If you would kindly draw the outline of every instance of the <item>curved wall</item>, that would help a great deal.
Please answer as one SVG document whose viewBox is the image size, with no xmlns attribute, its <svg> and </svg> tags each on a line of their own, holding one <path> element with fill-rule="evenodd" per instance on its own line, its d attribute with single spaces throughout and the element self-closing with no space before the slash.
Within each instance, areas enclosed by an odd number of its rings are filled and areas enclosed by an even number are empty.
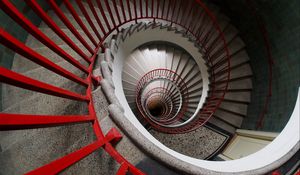
<svg viewBox="0 0 300 175">
<path fill-rule="evenodd" d="M 246 44 L 247 51 L 251 59 L 250 62 L 253 72 L 253 84 L 251 104 L 248 107 L 248 114 L 243 122 L 242 129 L 261 130 L 275 132 L 280 132 L 284 128 L 292 113 L 296 100 L 298 88 L 300 84 L 300 42 L 299 38 L 300 28 L 300 1 L 296 0 L 285 1 L 285 0 L 270 1 L 260 0 L 255 1 L 243 0 L 213 0 L 230 19 L 240 32 L 240 36 Z M 267 106 L 267 112 L 264 118 L 261 129 L 256 127 L 259 120 L 259 116 L 262 112 L 264 108 L 265 102 L 269 92 L 268 87 L 270 73 L 269 72 L 268 54 L 264 37 L 269 40 L 271 56 L 273 60 L 272 69 L 272 85 L 270 102 Z M 263 31 L 263 30 L 265 30 L 265 37 Z"/>
<path fill-rule="evenodd" d="M 123 107 L 126 106 L 130 109 L 124 94 L 122 82 L 122 72 L 124 61 L 131 53 L 137 47 L 146 43 L 154 41 L 163 41 L 177 44 L 188 52 L 189 52 L 192 57 L 195 58 L 195 61 L 198 65 L 201 72 L 203 83 L 203 87 L 202 94 L 197 110 L 201 109 L 202 106 L 207 96 L 209 82 L 207 68 L 201 54 L 199 53 L 198 49 L 194 46 L 192 42 L 188 41 L 188 38 L 183 38 L 180 34 L 176 34 L 173 32 L 169 32 L 165 29 L 155 28 L 157 29 L 147 30 L 142 33 L 140 32 L 135 33 L 126 40 L 126 44 L 122 45 L 122 48 L 118 48 L 117 58 L 124 58 L 122 59 L 115 59 L 113 69 L 114 69 L 113 74 L 113 79 L 115 84 L 116 90 L 116 95 L 119 99 Z M 125 108 L 125 113 L 127 112 L 131 112 L 130 115 L 132 115 L 132 111 L 126 111 L 126 107 Z"/>
<path fill-rule="evenodd" d="M 143 38 L 145 42 L 148 35 L 139 34 L 139 36 L 133 35 L 133 40 L 123 45 L 121 44 L 115 58 L 114 65 L 113 80 L 116 88 L 115 92 L 122 105 L 125 109 L 125 116 L 115 117 L 115 119 L 123 128 L 132 139 L 147 152 L 157 159 L 167 164 L 183 171 L 195 174 L 200 172 L 206 174 L 262 174 L 267 173 L 278 167 L 288 160 L 299 148 L 299 134 L 294 133 L 300 133 L 299 120 L 299 99 L 289 122 L 281 133 L 273 142 L 263 149 L 251 155 L 237 160 L 227 161 L 209 161 L 201 160 L 189 157 L 174 151 L 166 147 L 153 137 L 138 121 L 130 109 L 123 92 L 122 86 L 121 75 L 123 62 L 126 55 L 130 54 L 130 50 L 134 50 L 136 42 Z M 300 99 L 300 91 L 297 98 Z M 154 34 L 150 36 L 155 36 Z"/>
</svg>

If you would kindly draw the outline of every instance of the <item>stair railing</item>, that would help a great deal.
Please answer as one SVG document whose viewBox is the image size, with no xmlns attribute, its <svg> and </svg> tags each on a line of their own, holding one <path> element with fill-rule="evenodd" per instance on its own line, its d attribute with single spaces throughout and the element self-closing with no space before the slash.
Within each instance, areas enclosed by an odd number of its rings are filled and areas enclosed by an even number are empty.
<svg viewBox="0 0 300 175">
<path fill-rule="evenodd" d="M 187 132 L 205 123 L 219 106 L 223 99 L 228 85 L 228 81 L 230 77 L 230 57 L 225 38 L 212 12 L 199 0 L 192 1 L 178 0 L 174 1 L 170 0 L 148 0 L 144 1 L 134 0 L 96 0 L 76 1 L 63 0 L 61 4 L 57 1 L 53 0 L 47 0 L 51 8 L 59 18 L 84 47 L 88 51 L 85 52 L 70 38 L 35 0 L 24 0 L 27 6 L 62 40 L 88 64 L 88 66 L 83 65 L 58 45 L 35 25 L 9 0 L 0 0 L 0 9 L 5 13 L 32 36 L 65 60 L 83 72 L 87 76 L 84 79 L 54 63 L 20 41 L 2 27 L 0 30 L 0 43 L 6 47 L 35 63 L 57 74 L 81 85 L 86 88 L 85 94 L 79 94 L 50 84 L 44 83 L 0 66 L 0 82 L 29 90 L 63 98 L 86 102 L 88 105 L 88 115 L 74 115 L 68 116 L 52 115 L 14 114 L 0 113 L 0 130 L 12 130 L 50 127 L 78 123 L 92 123 L 94 132 L 97 138 L 95 142 L 67 155 L 28 173 L 29 174 L 56 174 L 69 167 L 98 149 L 102 148 L 107 152 L 121 165 L 117 174 L 124 174 L 129 171 L 133 174 L 143 174 L 116 151 L 112 143 L 120 140 L 122 136 L 114 127 L 105 136 L 100 127 L 93 104 L 92 91 L 93 87 L 98 86 L 102 78 L 96 77 L 92 73 L 98 53 L 105 51 L 104 41 L 112 34 L 119 31 L 122 26 L 127 23 L 136 23 L 140 20 L 163 20 L 170 23 L 169 27 L 178 26 L 185 29 L 186 33 L 192 36 L 199 45 L 212 36 L 204 31 L 203 24 L 198 21 L 193 21 L 193 17 L 201 17 L 202 20 L 206 16 L 212 24 L 212 30 L 218 33 L 218 39 L 221 43 L 222 55 L 227 61 L 227 76 L 223 79 L 224 85 L 221 92 L 216 93 L 214 71 L 211 69 L 211 83 L 212 87 L 210 96 L 207 99 L 207 104 L 213 104 L 213 107 L 205 106 L 199 116 L 206 115 L 205 119 L 197 120 L 191 125 L 183 129 L 179 129 L 175 132 Z M 86 39 L 82 36 L 61 9 L 61 5 L 65 7 L 87 37 Z M 202 44 L 203 51 L 208 63 L 212 65 L 211 60 L 220 56 L 217 54 L 204 53 L 209 46 Z M 87 20 L 88 26 L 83 22 Z M 93 37 L 92 31 L 97 36 Z M 88 44 L 87 38 L 92 43 Z"/>
<path fill-rule="evenodd" d="M 182 118 L 187 110 L 188 106 L 188 88 L 186 84 L 182 78 L 175 72 L 171 70 L 162 68 L 158 68 L 160 69 L 155 69 L 148 72 L 144 75 L 142 77 L 139 81 L 136 87 L 136 101 L 137 109 L 138 109 L 141 116 L 150 123 L 152 127 L 153 127 L 157 130 L 168 133 L 171 128 L 170 128 L 165 125 L 171 125 L 171 124 L 176 122 Z M 177 86 L 178 92 L 181 96 L 182 97 L 181 102 L 182 104 L 174 115 L 175 116 L 170 116 L 166 119 L 158 121 L 152 118 L 151 116 L 147 115 L 147 111 L 142 100 L 144 98 L 148 99 L 147 98 L 148 93 L 152 94 L 151 91 L 144 92 L 147 86 L 152 82 L 156 81 L 157 80 L 169 81 L 175 84 L 172 86 Z M 167 90 L 165 91 L 168 93 L 173 94 L 172 90 L 170 85 L 167 89 L 157 87 L 155 88 L 161 91 Z"/>
</svg>

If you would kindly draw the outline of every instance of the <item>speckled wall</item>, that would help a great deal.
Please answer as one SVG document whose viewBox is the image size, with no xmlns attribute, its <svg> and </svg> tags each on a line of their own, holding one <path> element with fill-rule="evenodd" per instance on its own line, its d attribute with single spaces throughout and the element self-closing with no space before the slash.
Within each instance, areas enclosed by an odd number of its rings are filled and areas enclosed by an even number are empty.
<svg viewBox="0 0 300 175">
<path fill-rule="evenodd" d="M 268 107 L 269 108 L 264 118 L 263 127 L 257 130 L 279 132 L 283 129 L 289 118 L 295 106 L 298 88 L 300 84 L 300 8 L 300 0 L 259 0 L 253 1 L 249 0 L 254 4 L 252 5 L 264 24 L 268 34 L 274 63 L 272 67 L 273 74 L 272 87 L 272 92 L 271 101 Z M 228 0 L 226 1 L 218 0 L 213 1 L 220 6 L 223 12 L 231 18 L 233 24 L 240 30 L 240 35 L 247 45 L 247 50 L 251 59 L 251 65 L 254 73 L 253 82 L 252 101 L 248 109 L 248 116 L 244 119 L 242 127 L 244 129 L 256 130 L 256 125 L 260 114 L 263 109 L 268 91 L 268 84 L 269 78 L 267 53 L 261 31 L 258 26 L 256 19 L 245 0 Z"/>
<path fill-rule="evenodd" d="M 0 22 L 1 20 L 0 26 L 7 31 L 12 35 L 24 43 L 28 35 L 28 33 L 1 10 L 0 11 Z M 12 3 L 33 23 L 38 26 L 41 22 L 41 19 L 28 7 L 24 1 L 18 0 L 11 0 Z M 14 55 L 15 53 L 2 45 L 0 45 L 0 65 L 6 68 L 11 69 L 13 61 Z M 46 1 L 44 0 L 37 0 L 38 3 L 42 6 L 44 10 L 48 10 L 50 7 Z M 1 82 L 0 85 L 0 99 L 2 99 L 1 85 Z M 2 100 L 0 102 L 0 112 L 2 109 Z"/>
</svg>

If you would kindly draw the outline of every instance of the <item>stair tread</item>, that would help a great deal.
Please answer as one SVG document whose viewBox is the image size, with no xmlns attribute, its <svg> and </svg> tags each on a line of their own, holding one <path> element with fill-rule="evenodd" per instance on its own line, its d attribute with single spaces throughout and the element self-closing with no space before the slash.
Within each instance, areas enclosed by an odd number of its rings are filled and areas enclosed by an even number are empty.
<svg viewBox="0 0 300 175">
<path fill-rule="evenodd" d="M 228 132 L 232 134 L 234 134 L 236 129 L 237 128 L 235 128 L 232 126 L 214 117 L 211 117 L 208 122 Z"/>
</svg>

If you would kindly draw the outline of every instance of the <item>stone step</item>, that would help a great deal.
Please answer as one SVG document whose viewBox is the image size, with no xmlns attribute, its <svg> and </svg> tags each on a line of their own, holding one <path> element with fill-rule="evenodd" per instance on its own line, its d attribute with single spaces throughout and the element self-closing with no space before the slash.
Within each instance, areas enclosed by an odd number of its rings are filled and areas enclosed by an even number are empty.
<svg viewBox="0 0 300 175">
<path fill-rule="evenodd" d="M 33 96 L 31 92 L 26 92 L 31 94 L 31 96 L 27 98 L 21 98 L 20 96 L 12 97 L 11 98 L 16 101 L 9 106 L 8 104 L 5 109 L 5 110 L 2 111 L 5 113 L 29 114 L 52 115 L 72 115 L 86 114 L 87 112 L 87 103 L 85 102 L 81 102 L 62 98 L 43 94 L 39 93 L 35 93 Z M 77 90 L 81 90 L 81 94 L 85 92 L 85 89 L 80 89 L 80 85 L 76 85 L 70 88 Z M 6 98 L 6 101 L 10 101 L 9 98 Z M 24 95 L 27 95 L 25 91 Z M 62 87 L 64 86 L 63 84 Z"/>
<path fill-rule="evenodd" d="M 223 130 L 224 130 L 229 133 L 234 134 L 236 129 L 236 128 L 228 124 L 217 118 L 213 116 L 209 119 L 208 123 L 209 123 L 217 127 L 222 129 Z"/>
<path fill-rule="evenodd" d="M 41 67 L 28 71 L 23 73 L 22 74 L 26 76 L 45 83 L 78 93 L 83 94 L 85 93 L 84 89 L 86 88 L 81 85 L 77 84 L 77 83 L 63 77 L 45 68 Z M 38 94 L 38 95 L 42 95 L 42 94 L 32 91 L 27 90 L 13 86 L 7 85 L 3 85 L 3 96 L 2 101 L 3 99 L 3 108 L 5 109 L 17 103 L 18 103 Z M 58 65 L 65 68 L 76 75 L 83 78 L 83 80 L 86 76 L 86 74 L 71 65 L 65 61 L 60 62 L 56 64 Z"/>
<path fill-rule="evenodd" d="M 251 76 L 252 74 L 252 70 L 249 64 L 247 63 L 242 63 L 242 64 L 235 66 L 237 67 L 232 67 L 230 73 L 230 79 L 234 79 L 247 76 Z M 224 71 L 217 72 L 216 76 L 216 80 L 217 82 L 223 80 L 227 77 L 227 72 L 224 72 L 229 70 L 226 70 Z"/>
<path fill-rule="evenodd" d="M 241 50 L 235 54 L 231 56 L 230 63 L 230 67 L 234 67 L 242 63 L 250 62 L 249 61 L 249 57 L 246 51 L 246 50 L 243 49 Z M 227 59 L 223 59 L 216 62 L 215 61 L 214 68 L 217 73 L 219 71 L 227 68 L 228 63 Z"/>
<path fill-rule="evenodd" d="M 20 73 L 26 73 L 24 72 L 30 71 L 37 68 L 40 68 L 41 66 L 27 59 L 20 55 L 16 54 L 14 58 L 12 69 L 13 70 Z M 41 46 L 37 48 L 32 49 L 35 51 L 46 58 L 54 63 L 59 63 L 63 61 L 65 61 L 65 59 L 64 59 L 48 48 L 44 46 Z M 63 49 L 66 52 L 73 58 L 78 61 L 84 66 L 87 68 L 88 67 L 88 63 L 73 50 L 73 49 L 66 45 L 59 45 L 59 47 Z M 82 49 L 83 49 L 84 46 L 80 45 L 77 46 Z M 31 41 L 26 41 L 29 42 Z"/>
<path fill-rule="evenodd" d="M 227 111 L 227 108 L 225 111 L 219 108 L 214 114 L 214 116 L 226 123 L 232 125 L 230 126 L 234 126 L 236 128 L 240 128 L 243 120 L 243 117 L 240 116 L 233 113 Z"/>
<path fill-rule="evenodd" d="M 108 111 L 108 107 L 109 103 L 106 98 L 105 95 L 102 90 L 99 86 L 94 92 L 93 90 L 93 96 L 95 107 L 96 114 L 99 121 L 100 126 L 104 134 L 106 134 L 111 128 L 115 128 L 121 133 L 123 137 L 120 142 L 118 142 L 115 146 L 116 150 L 130 162 L 133 164 L 135 164 L 142 160 L 142 159 L 146 157 L 131 141 L 114 122 L 111 118 Z M 107 170 L 111 168 L 108 168 L 110 163 L 106 162 L 98 166 L 105 166 Z M 105 159 L 101 161 L 109 161 Z"/>
<path fill-rule="evenodd" d="M 228 87 L 229 90 L 247 89 L 252 89 L 252 82 L 251 78 L 244 78 L 246 79 L 241 79 L 237 81 L 235 81 L 229 82 Z M 216 89 L 221 89 L 223 88 L 225 84 L 218 84 L 216 87 Z"/>
<path fill-rule="evenodd" d="M 110 28 L 113 28 L 113 23 L 110 16 L 105 4 L 104 1 L 100 1 L 100 2 L 102 5 L 105 15 L 107 18 L 107 20 L 109 25 L 106 25 L 105 21 L 100 11 L 100 10 L 96 4 L 95 2 L 94 7 L 99 19 L 100 19 L 101 23 L 107 32 L 109 28 L 110 25 Z M 90 8 L 88 4 L 88 3 L 83 2 L 82 4 L 83 4 L 87 11 L 90 17 L 91 18 L 96 21 L 96 18 L 93 14 L 91 10 L 89 10 Z M 117 24 L 117 15 L 114 15 L 113 17 Z M 82 14 L 81 16 L 83 16 Z"/>
<path fill-rule="evenodd" d="M 220 107 L 227 110 L 231 111 L 235 113 L 242 114 L 240 115 L 246 116 L 247 114 L 247 109 L 248 105 L 246 104 L 235 104 L 233 105 L 232 103 L 224 101 L 224 102 L 221 103 Z"/>
<path fill-rule="evenodd" d="M 49 38 L 50 39 L 58 45 L 61 45 L 68 44 L 58 36 L 52 29 L 48 28 L 40 28 L 41 31 L 46 34 Z M 44 46 L 43 44 L 42 44 L 32 36 L 30 35 L 27 40 L 26 45 L 31 48 L 38 48 Z M 82 44 L 73 34 L 69 29 L 63 29 L 65 28 L 61 29 L 76 45 L 82 45 Z M 86 36 L 84 36 L 84 32 L 83 31 L 79 31 L 80 34 L 92 49 L 94 49 L 94 46 Z M 81 49 L 86 55 L 91 56 L 91 54 L 85 47 Z"/>
<path fill-rule="evenodd" d="M 150 133 L 158 140 L 169 148 L 182 154 L 193 157 L 199 159 L 204 159 L 212 154 L 219 146 L 223 144 L 223 142 L 227 139 L 224 136 L 206 127 L 201 127 L 196 130 L 188 133 L 182 134 L 173 134 L 173 135 L 161 133 L 154 130 L 150 130 Z M 199 145 L 203 145 L 200 148 Z"/>
<path fill-rule="evenodd" d="M 77 22 L 73 17 L 71 13 L 66 9 L 63 8 L 64 14 L 74 27 L 79 31 L 83 30 Z M 47 14 L 51 17 L 52 21 L 53 19 L 57 25 L 61 28 L 66 29 L 68 28 L 55 13 L 54 11 L 50 10 Z M 96 35 L 92 29 L 88 22 L 84 16 L 79 16 L 81 20 L 90 33 L 97 42 L 98 40 L 98 39 Z M 43 21 L 40 26 L 40 28 L 47 28 L 48 26 Z M 95 26 L 98 30 L 98 32 L 101 32 L 99 25 L 95 25 Z M 97 21 L 93 19 L 92 20 L 93 24 L 97 24 Z M 86 36 L 86 34 L 83 34 L 83 36 Z M 102 32 L 101 34 L 103 34 Z"/>
<path fill-rule="evenodd" d="M 1 131 L 1 139 L 2 151 L 0 154 L 0 166 L 1 172 L 5 172 L 5 174 L 23 174 L 53 161 L 77 150 L 93 142 L 95 138 L 93 132 L 91 124 L 85 123 L 87 124 L 79 124 L 55 127 L 25 130 L 11 131 Z"/>
</svg>

